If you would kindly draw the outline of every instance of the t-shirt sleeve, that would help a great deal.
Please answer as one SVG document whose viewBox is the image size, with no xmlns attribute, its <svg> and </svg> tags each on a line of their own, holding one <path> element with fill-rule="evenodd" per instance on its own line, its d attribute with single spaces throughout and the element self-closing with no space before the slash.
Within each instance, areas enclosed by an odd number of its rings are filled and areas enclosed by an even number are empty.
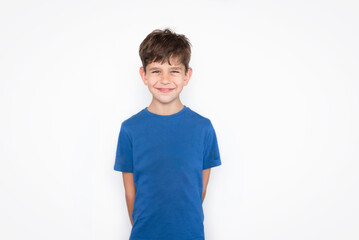
<svg viewBox="0 0 359 240">
<path fill-rule="evenodd" d="M 218 144 L 216 135 L 215 131 L 211 122 L 210 123 L 208 127 L 206 137 L 205 139 L 203 159 L 203 169 L 211 168 L 217 166 L 221 165 L 221 161 Z"/>
<path fill-rule="evenodd" d="M 132 142 L 127 130 L 123 124 L 121 124 L 121 127 L 118 139 L 116 155 L 115 161 L 114 170 L 124 172 L 133 172 L 133 161 Z"/>
</svg>

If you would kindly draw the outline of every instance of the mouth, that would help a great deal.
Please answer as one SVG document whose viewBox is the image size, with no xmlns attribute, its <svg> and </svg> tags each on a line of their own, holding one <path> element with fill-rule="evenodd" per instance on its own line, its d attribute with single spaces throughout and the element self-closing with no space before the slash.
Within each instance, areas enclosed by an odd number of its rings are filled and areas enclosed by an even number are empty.
<svg viewBox="0 0 359 240">
<path fill-rule="evenodd" d="M 157 88 L 160 92 L 164 93 L 168 93 L 172 91 L 173 90 L 175 89 L 173 88 Z"/>
</svg>

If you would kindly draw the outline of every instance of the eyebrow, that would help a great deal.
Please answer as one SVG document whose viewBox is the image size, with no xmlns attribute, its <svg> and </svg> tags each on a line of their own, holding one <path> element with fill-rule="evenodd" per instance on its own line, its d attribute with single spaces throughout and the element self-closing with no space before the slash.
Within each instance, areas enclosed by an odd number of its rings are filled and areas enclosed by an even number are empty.
<svg viewBox="0 0 359 240">
<path fill-rule="evenodd" d="M 156 67 L 152 67 L 148 69 L 150 71 L 160 69 Z"/>
<path fill-rule="evenodd" d="M 171 67 L 168 69 L 173 70 L 182 70 L 182 68 L 178 67 Z M 160 68 L 156 67 L 152 67 L 148 69 L 149 71 L 156 70 L 160 70 Z"/>
<path fill-rule="evenodd" d="M 170 69 L 175 70 L 173 69 L 179 70 L 183 69 L 179 67 L 170 67 Z"/>
</svg>

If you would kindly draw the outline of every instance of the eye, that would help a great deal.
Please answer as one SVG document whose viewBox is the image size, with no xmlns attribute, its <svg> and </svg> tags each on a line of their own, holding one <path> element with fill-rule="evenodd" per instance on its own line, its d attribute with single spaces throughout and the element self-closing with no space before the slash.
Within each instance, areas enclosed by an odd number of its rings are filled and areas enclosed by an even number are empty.
<svg viewBox="0 0 359 240">
<path fill-rule="evenodd" d="M 174 73 L 179 73 L 179 71 L 171 71 Z"/>
<path fill-rule="evenodd" d="M 159 71 L 157 69 L 156 71 L 152 71 L 152 73 L 159 73 Z"/>
</svg>

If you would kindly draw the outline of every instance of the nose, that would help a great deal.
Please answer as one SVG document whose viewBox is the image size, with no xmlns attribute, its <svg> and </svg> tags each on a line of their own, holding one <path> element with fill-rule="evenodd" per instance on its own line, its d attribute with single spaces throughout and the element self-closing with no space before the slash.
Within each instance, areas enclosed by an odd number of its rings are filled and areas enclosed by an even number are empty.
<svg viewBox="0 0 359 240">
<path fill-rule="evenodd" d="M 170 78 L 169 74 L 164 73 L 162 76 L 160 81 L 162 82 L 160 83 L 169 83 L 170 82 Z"/>
</svg>

